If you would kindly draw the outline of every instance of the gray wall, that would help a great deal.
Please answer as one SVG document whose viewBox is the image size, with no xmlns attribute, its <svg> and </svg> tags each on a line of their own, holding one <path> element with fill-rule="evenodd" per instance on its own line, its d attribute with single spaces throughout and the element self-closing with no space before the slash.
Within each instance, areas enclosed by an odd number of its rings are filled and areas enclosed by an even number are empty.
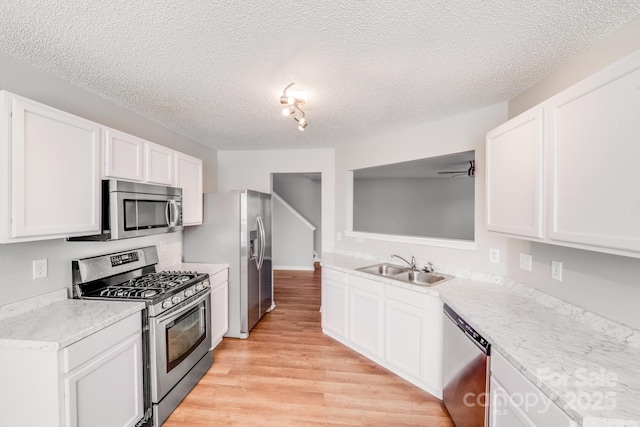
<svg viewBox="0 0 640 427">
<path fill-rule="evenodd" d="M 640 328 L 640 311 L 637 306 L 640 299 L 640 259 L 623 257 L 514 239 L 509 239 L 508 260 L 508 273 L 510 277 L 618 321 Z M 640 49 L 640 15 L 599 43 L 509 102 L 509 113 L 511 117 L 534 106 L 544 100 L 632 52 Z M 550 280 L 550 266 L 551 260 L 563 261 L 563 282 Z M 533 268 L 531 272 L 520 269 L 518 260 L 520 252 L 533 254 Z M 629 192 L 637 191 L 638 183 L 627 183 Z"/>
<path fill-rule="evenodd" d="M 322 250 L 322 244 L 321 240 L 322 232 L 321 203 L 321 189 L 322 185 L 321 180 L 311 179 L 305 174 L 299 173 L 274 173 L 272 179 L 272 189 L 276 193 L 308 221 L 317 228 L 314 233 L 314 250 L 321 258 Z"/>
<path fill-rule="evenodd" d="M 217 152 L 163 127 L 145 118 L 50 74 L 46 73 L 8 55 L 0 52 L 0 88 L 74 114 L 203 159 L 204 163 L 205 191 L 216 191 L 216 174 Z M 159 258 L 163 260 L 182 256 L 182 232 L 159 236 L 130 239 L 114 242 L 67 242 L 61 239 L 37 242 L 8 244 L 0 245 L 0 305 L 65 287 L 71 288 L 71 259 L 151 245 L 160 246 Z M 32 279 L 31 261 L 42 258 L 48 258 L 48 277 L 36 280 Z"/>
<path fill-rule="evenodd" d="M 389 234 L 467 240 L 474 240 L 474 178 L 386 178 L 354 179 L 353 188 L 354 199 L 353 204 L 353 231 Z"/>
</svg>

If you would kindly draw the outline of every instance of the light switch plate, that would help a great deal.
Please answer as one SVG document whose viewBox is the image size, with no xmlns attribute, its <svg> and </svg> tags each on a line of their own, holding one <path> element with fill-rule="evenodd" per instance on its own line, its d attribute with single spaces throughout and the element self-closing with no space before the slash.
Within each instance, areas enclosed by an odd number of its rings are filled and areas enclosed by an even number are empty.
<svg viewBox="0 0 640 427">
<path fill-rule="evenodd" d="M 527 271 L 532 271 L 532 256 L 529 254 L 525 254 L 521 253 L 520 256 L 520 268 Z"/>
<path fill-rule="evenodd" d="M 499 249 L 498 249 L 493 248 L 489 249 L 489 262 L 492 263 L 499 263 L 500 261 L 500 253 Z"/>
<path fill-rule="evenodd" d="M 341 241 L 342 235 L 342 233 L 341 232 L 337 232 L 336 239 L 337 241 Z"/>
<path fill-rule="evenodd" d="M 364 237 L 357 237 L 357 242 L 360 243 L 364 243 L 365 240 Z"/>
</svg>

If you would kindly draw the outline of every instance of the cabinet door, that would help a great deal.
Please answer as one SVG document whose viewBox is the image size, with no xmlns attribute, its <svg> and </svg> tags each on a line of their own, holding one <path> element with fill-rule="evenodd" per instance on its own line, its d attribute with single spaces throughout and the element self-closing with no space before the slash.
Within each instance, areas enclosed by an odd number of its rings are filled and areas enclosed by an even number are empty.
<svg viewBox="0 0 640 427">
<path fill-rule="evenodd" d="M 149 183 L 171 186 L 175 186 L 174 165 L 174 151 L 165 147 L 155 144 L 149 142 L 145 142 L 145 181 Z"/>
<path fill-rule="evenodd" d="M 325 278 L 323 276 L 322 285 L 322 323 L 323 331 L 325 331 L 335 338 L 347 338 L 347 333 L 348 310 L 347 301 L 347 286 L 343 283 Z"/>
<path fill-rule="evenodd" d="M 542 107 L 538 107 L 524 113 L 489 132 L 486 139 L 486 149 L 487 175 L 486 180 L 487 214 L 487 230 L 501 232 L 525 237 L 542 238 L 542 223 L 543 155 Z"/>
<path fill-rule="evenodd" d="M 134 426 L 144 415 L 144 410 L 142 376 L 142 349 L 141 337 L 139 333 L 124 340 L 114 347 L 68 374 L 64 379 L 66 418 L 69 427 L 95 426 Z"/>
<path fill-rule="evenodd" d="M 197 225 L 202 224 L 203 218 L 203 167 L 202 160 L 180 153 L 176 153 L 175 161 L 176 165 L 176 186 L 182 188 L 183 192 L 183 225 Z"/>
<path fill-rule="evenodd" d="M 140 139 L 113 129 L 106 129 L 105 133 L 104 154 L 104 158 L 103 162 L 104 168 L 104 178 L 110 178 L 123 179 L 133 181 L 141 181 L 144 179 L 143 172 L 143 167 L 144 141 Z"/>
<path fill-rule="evenodd" d="M 521 410 L 519 406 L 515 405 L 513 399 L 510 395 L 499 383 L 492 375 L 490 382 L 490 410 L 489 414 L 491 427 L 536 427 L 536 424 Z"/>
<path fill-rule="evenodd" d="M 211 323 L 212 333 L 212 347 L 216 347 L 223 339 L 224 334 L 228 331 L 228 280 L 227 270 L 226 270 L 211 277 L 211 311 L 212 319 Z"/>
<path fill-rule="evenodd" d="M 408 304 L 387 298 L 385 302 L 385 361 L 394 367 L 400 372 L 408 375 L 424 383 L 426 363 L 426 356 L 427 316 L 425 310 Z"/>
<path fill-rule="evenodd" d="M 384 306 L 383 299 L 379 293 L 380 282 L 373 281 L 356 276 L 350 277 L 349 292 L 349 336 L 350 342 L 364 354 L 369 355 L 377 359 L 383 358 L 384 325 L 383 321 L 384 317 Z"/>
<path fill-rule="evenodd" d="M 19 240 L 33 240 L 94 234 L 100 232 L 100 173 L 99 169 L 100 147 L 100 128 L 97 124 L 20 97 L 14 97 L 12 101 L 11 138 L 12 171 L 11 180 L 11 226 L 10 237 Z"/>
<path fill-rule="evenodd" d="M 640 54 L 636 54 L 563 92 L 550 100 L 545 117 L 549 182 L 550 204 L 548 226 L 549 238 L 558 241 L 613 249 L 640 252 L 640 192 L 636 190 L 640 179 L 640 168 L 638 162 L 640 153 Z"/>
</svg>

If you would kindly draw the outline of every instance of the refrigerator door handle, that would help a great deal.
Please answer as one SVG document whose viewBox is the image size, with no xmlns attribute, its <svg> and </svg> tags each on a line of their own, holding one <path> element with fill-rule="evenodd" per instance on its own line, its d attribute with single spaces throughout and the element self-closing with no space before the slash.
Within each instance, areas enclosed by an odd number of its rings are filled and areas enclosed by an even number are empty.
<svg viewBox="0 0 640 427">
<path fill-rule="evenodd" d="M 257 218 L 258 234 L 259 247 L 258 251 L 258 255 L 257 266 L 259 270 L 261 268 L 264 260 L 265 250 L 265 241 L 266 237 L 263 223 L 262 219 L 259 215 Z"/>
</svg>

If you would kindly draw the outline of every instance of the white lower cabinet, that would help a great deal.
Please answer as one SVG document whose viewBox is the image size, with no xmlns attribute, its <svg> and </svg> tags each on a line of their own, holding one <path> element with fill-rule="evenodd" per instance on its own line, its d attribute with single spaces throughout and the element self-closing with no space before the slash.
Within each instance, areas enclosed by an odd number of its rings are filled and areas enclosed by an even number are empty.
<svg viewBox="0 0 640 427">
<path fill-rule="evenodd" d="M 350 319 L 349 326 L 349 333 L 350 341 L 359 352 L 368 356 L 374 359 L 379 359 L 383 357 L 384 331 L 384 300 L 381 294 L 382 290 L 382 284 L 355 276 L 350 277 L 348 302 L 349 303 L 348 318 Z"/>
<path fill-rule="evenodd" d="M 403 377 L 408 376 L 418 381 L 423 380 L 425 375 L 426 361 L 427 315 L 426 310 L 407 303 L 388 298 L 385 302 L 385 360 L 399 371 L 403 373 Z"/>
<path fill-rule="evenodd" d="M 347 284 L 348 276 L 344 273 L 329 269 L 323 268 L 322 289 L 322 327 L 324 332 L 333 337 L 341 341 L 345 339 L 348 335 L 347 330 L 347 320 L 348 316 L 347 311 L 348 307 L 347 290 Z"/>
<path fill-rule="evenodd" d="M 366 278 L 337 271 L 323 267 L 323 277 L 322 326 L 325 333 L 437 397 L 442 397 L 442 303 L 439 297 Z"/>
<path fill-rule="evenodd" d="M 569 427 L 577 425 L 565 413 L 546 396 L 531 382 L 526 378 L 497 351 L 493 351 L 491 358 L 490 403 L 490 427 L 544 427 L 548 426 L 561 427 Z"/>
<path fill-rule="evenodd" d="M 71 426 L 134 426 L 144 415 L 142 359 L 141 316 L 138 312 L 59 351 L 8 348 L 0 350 L 0 368 L 1 372 L 0 393 L 2 397 L 2 424 L 14 426 Z"/>
<path fill-rule="evenodd" d="M 212 348 L 215 348 L 223 339 L 223 337 L 228 330 L 228 268 L 210 277 L 211 291 L 211 324 Z"/>
</svg>

